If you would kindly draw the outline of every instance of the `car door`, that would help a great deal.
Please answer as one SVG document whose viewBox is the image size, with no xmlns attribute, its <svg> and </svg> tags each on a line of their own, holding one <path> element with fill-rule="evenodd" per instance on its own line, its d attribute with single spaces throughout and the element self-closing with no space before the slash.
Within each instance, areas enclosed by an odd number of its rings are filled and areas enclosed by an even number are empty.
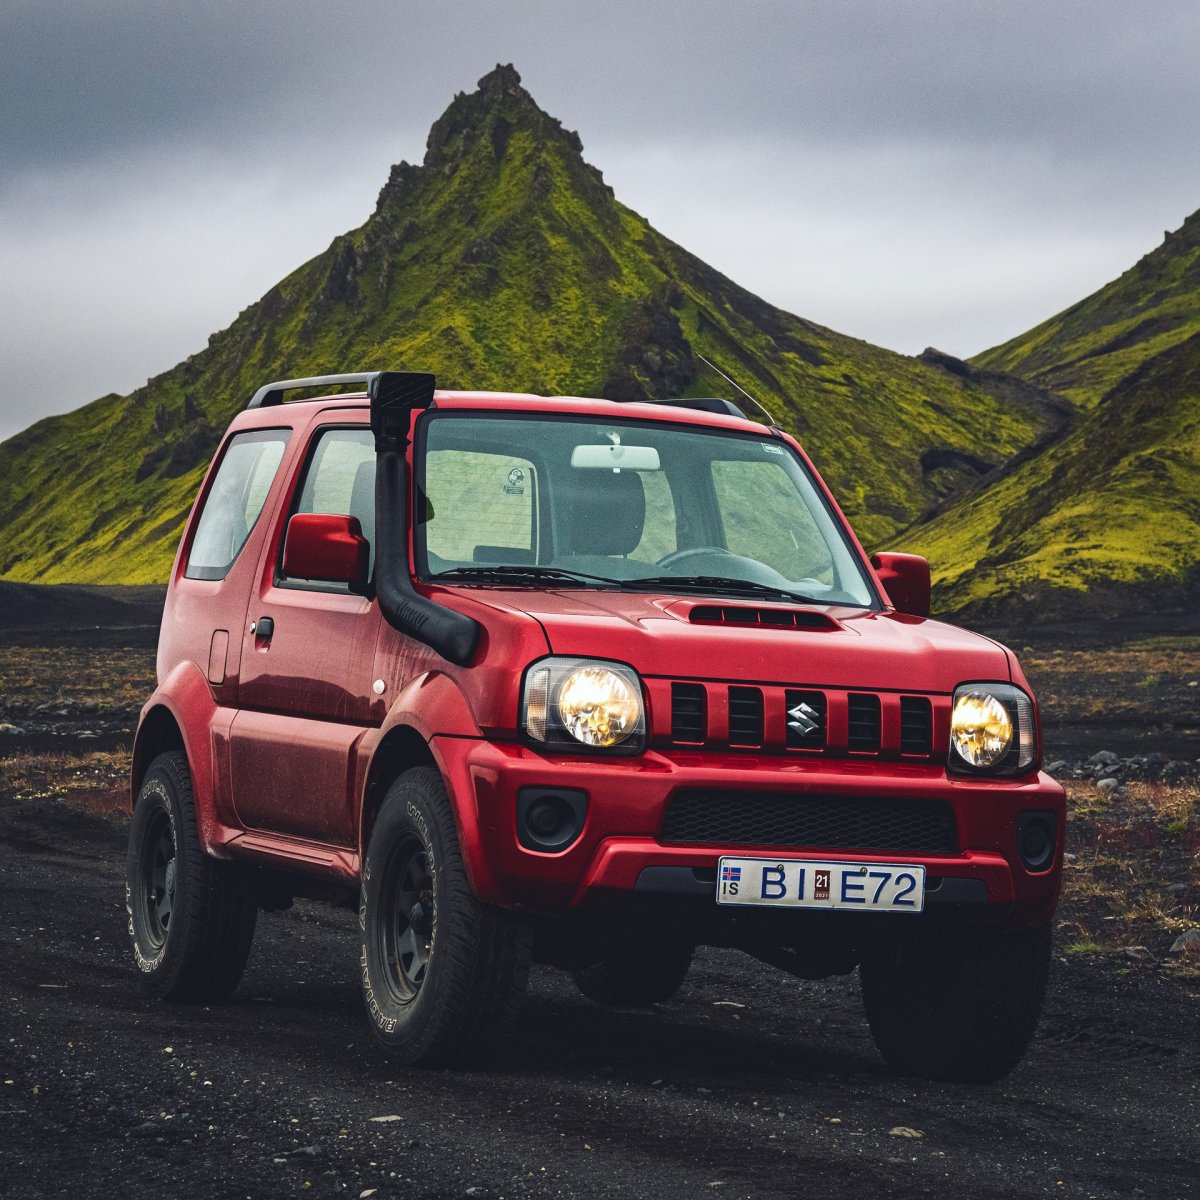
<svg viewBox="0 0 1200 1200">
<path fill-rule="evenodd" d="M 318 512 L 356 515 L 370 540 L 374 531 L 374 446 L 367 424 L 347 424 L 344 411 L 336 424 L 318 424 L 313 428 L 275 537 L 266 546 L 244 627 L 238 709 L 232 728 L 230 754 L 233 798 L 238 817 L 247 828 L 342 847 L 354 847 L 357 829 L 353 798 L 354 751 L 370 726 L 374 654 L 380 620 L 378 604 L 343 585 L 284 576 L 282 546 L 287 520 L 297 512 Z"/>
</svg>

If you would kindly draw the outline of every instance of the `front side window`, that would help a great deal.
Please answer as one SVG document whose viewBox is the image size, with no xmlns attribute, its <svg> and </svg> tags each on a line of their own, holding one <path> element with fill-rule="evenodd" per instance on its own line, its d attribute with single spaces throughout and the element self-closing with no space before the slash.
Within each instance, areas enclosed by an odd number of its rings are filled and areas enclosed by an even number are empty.
<svg viewBox="0 0 1200 1200">
<path fill-rule="evenodd" d="M 859 558 L 803 462 L 779 439 L 662 423 L 446 412 L 425 417 L 418 437 L 416 546 L 419 574 L 427 579 L 450 572 L 462 582 L 508 579 L 516 586 L 544 586 L 554 572 L 583 586 L 616 586 L 624 589 L 679 593 L 720 587 L 749 594 L 769 591 L 823 603 L 869 607 L 877 603 Z"/>
<path fill-rule="evenodd" d="M 204 504 L 188 556 L 185 577 L 193 579 L 222 580 L 232 567 L 261 513 L 290 436 L 290 429 L 271 429 L 236 434 L 229 441 Z"/>
</svg>

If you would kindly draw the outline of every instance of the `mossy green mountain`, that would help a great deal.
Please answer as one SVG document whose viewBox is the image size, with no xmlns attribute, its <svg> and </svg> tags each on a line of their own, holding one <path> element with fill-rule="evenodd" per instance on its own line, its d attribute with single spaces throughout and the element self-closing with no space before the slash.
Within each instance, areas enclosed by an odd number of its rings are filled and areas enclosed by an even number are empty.
<svg viewBox="0 0 1200 1200">
<path fill-rule="evenodd" d="M 953 507 L 905 532 L 897 543 L 929 556 L 935 568 L 938 602 L 943 609 L 987 620 L 1112 615 L 1195 602 L 1200 595 L 1200 213 L 1130 270 L 1097 293 L 1020 337 L 974 359 L 974 369 L 1011 371 L 1039 385 L 1061 389 L 1079 405 L 1075 418 L 976 486 Z"/>
<path fill-rule="evenodd" d="M 972 362 L 982 368 L 1014 374 L 1067 396 L 1082 408 L 1092 406 L 1152 358 L 1200 334 L 1200 211 L 1187 219 L 1179 230 L 1165 233 L 1163 243 L 1114 281 L 1078 303 L 1017 338 L 977 356 Z"/>
<path fill-rule="evenodd" d="M 1036 388 L 995 389 L 982 377 L 889 352 L 773 308 L 706 265 L 616 200 L 599 172 L 584 161 L 579 138 L 538 108 L 511 67 L 497 67 L 472 94 L 459 94 L 431 130 L 423 164 L 394 167 L 370 218 L 267 292 L 199 352 L 128 396 L 109 395 L 65 416 L 44 420 L 0 446 L 0 577 L 22 581 L 139 583 L 165 580 L 187 510 L 223 427 L 259 384 L 271 379 L 368 368 L 433 370 L 441 386 L 632 398 L 729 393 L 728 386 L 698 360 L 703 354 L 765 402 L 779 422 L 797 433 L 827 477 L 865 542 L 876 545 L 1061 423 L 1064 412 Z"/>
</svg>

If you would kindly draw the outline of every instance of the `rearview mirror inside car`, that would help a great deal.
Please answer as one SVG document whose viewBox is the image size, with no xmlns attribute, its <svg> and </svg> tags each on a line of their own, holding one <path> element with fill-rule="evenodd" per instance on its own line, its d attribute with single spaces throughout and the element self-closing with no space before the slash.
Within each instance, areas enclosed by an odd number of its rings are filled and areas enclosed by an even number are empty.
<svg viewBox="0 0 1200 1200">
<path fill-rule="evenodd" d="M 650 471 L 657 471 L 661 469 L 660 457 L 657 448 L 644 446 L 628 446 L 620 444 L 598 444 L 594 445 L 578 445 L 573 448 L 571 462 L 572 468 Z"/>
</svg>

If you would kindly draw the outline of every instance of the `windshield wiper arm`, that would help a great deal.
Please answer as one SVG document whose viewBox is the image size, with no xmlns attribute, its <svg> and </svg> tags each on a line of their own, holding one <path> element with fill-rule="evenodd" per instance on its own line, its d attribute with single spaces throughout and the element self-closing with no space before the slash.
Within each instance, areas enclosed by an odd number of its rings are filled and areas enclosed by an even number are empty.
<svg viewBox="0 0 1200 1200">
<path fill-rule="evenodd" d="M 779 587 L 741 579 L 703 575 L 686 576 L 662 575 L 620 580 L 620 586 L 635 589 L 654 587 L 670 588 L 675 587 L 732 595 L 745 594 L 770 596 L 795 602 L 813 604 L 823 604 L 827 602 Z"/>
<path fill-rule="evenodd" d="M 480 564 L 458 567 L 435 573 L 430 576 L 431 581 L 451 581 L 474 582 L 497 581 L 504 583 L 518 583 L 523 580 L 531 582 L 549 582 L 587 584 L 601 584 L 608 588 L 616 587 L 618 582 L 610 578 L 561 568 L 533 565 L 488 565 Z"/>
</svg>

